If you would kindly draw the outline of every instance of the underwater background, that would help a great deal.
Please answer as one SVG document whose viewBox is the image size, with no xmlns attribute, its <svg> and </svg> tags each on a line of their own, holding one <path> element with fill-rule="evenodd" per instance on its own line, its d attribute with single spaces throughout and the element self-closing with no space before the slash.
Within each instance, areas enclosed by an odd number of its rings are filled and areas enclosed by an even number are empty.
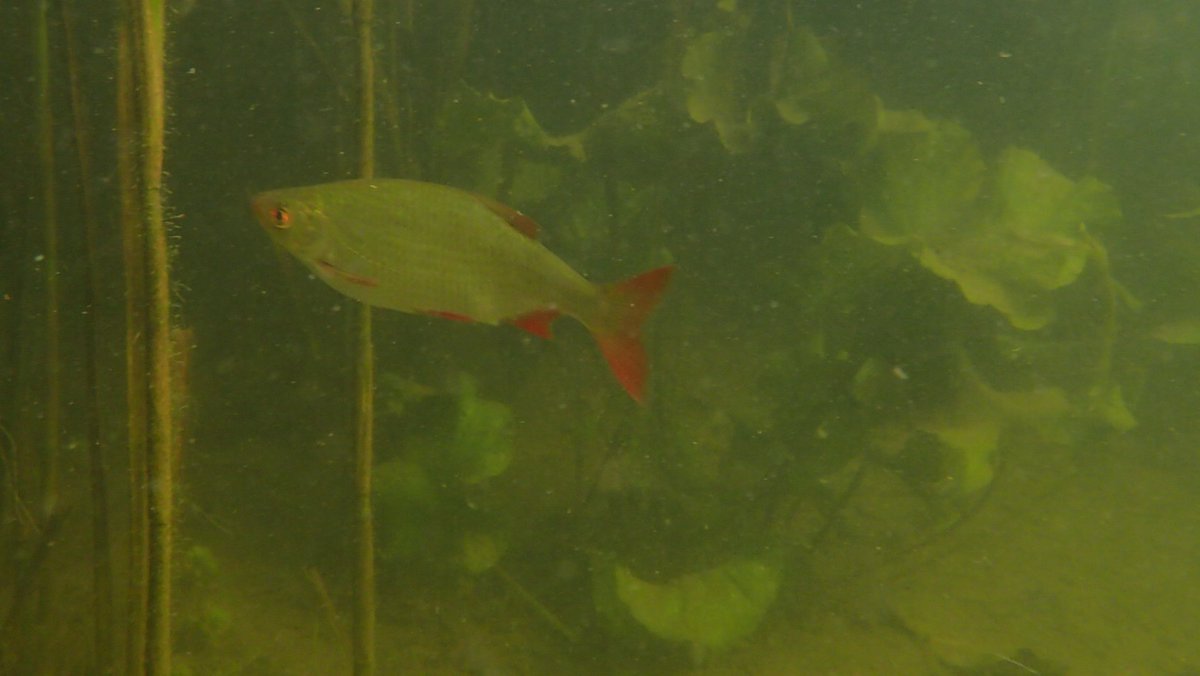
<svg viewBox="0 0 1200 676">
<path fill-rule="evenodd" d="M 582 327 L 562 321 L 550 342 L 516 330 L 374 311 L 375 672 L 434 674 L 1193 674 L 1200 662 L 1200 60 L 1200 5 L 1189 0 L 799 2 L 795 0 L 376 1 L 374 11 L 376 174 L 451 184 L 512 205 L 541 224 L 541 242 L 591 279 L 607 283 L 670 262 L 678 271 L 643 335 L 652 369 L 644 406 L 622 392 Z M 170 671 L 180 674 L 323 674 L 352 672 L 355 543 L 356 306 L 271 245 L 247 207 L 258 191 L 352 178 L 358 173 L 358 39 L 352 2 L 181 0 L 165 5 L 165 205 L 169 229 L 175 442 Z M 117 132 L 120 4 L 18 0 L 0 5 L 0 440 L 0 674 L 143 673 L 132 552 L 140 492 L 158 490 L 132 473 L 126 405 L 125 280 L 138 273 L 122 255 Z"/>
</svg>

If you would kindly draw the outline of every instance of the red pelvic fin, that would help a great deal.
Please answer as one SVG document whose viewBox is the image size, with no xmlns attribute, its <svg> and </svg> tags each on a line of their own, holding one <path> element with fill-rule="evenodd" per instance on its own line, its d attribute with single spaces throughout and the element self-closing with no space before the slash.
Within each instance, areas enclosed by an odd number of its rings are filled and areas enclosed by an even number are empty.
<svg viewBox="0 0 1200 676">
<path fill-rule="evenodd" d="M 648 368 L 648 361 L 640 339 L 642 326 L 659 302 L 674 270 L 674 265 L 667 265 L 647 272 L 627 280 L 607 286 L 604 290 L 608 306 L 606 314 L 597 325 L 590 328 L 614 375 L 631 397 L 640 404 L 643 400 Z"/>
<path fill-rule="evenodd" d="M 471 317 L 458 313 L 434 310 L 429 310 L 422 313 L 430 316 L 459 322 L 470 323 L 475 322 Z"/>
<path fill-rule="evenodd" d="M 521 212 L 509 206 L 483 195 L 473 194 L 476 199 L 494 213 L 506 221 L 509 226 L 531 239 L 537 239 L 539 226 L 533 219 Z"/>
<path fill-rule="evenodd" d="M 551 308 L 550 309 L 538 310 L 515 318 L 510 322 L 515 326 L 529 333 L 544 339 L 549 339 L 553 338 L 551 323 L 561 315 L 559 310 Z"/>
</svg>

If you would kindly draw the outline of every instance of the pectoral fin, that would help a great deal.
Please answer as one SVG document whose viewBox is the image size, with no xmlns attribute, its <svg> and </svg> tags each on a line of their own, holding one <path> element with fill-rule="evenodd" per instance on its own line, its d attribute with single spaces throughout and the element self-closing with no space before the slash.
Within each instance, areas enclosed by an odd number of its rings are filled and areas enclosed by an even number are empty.
<svg viewBox="0 0 1200 676">
<path fill-rule="evenodd" d="M 372 278 L 358 275 L 342 270 L 327 261 L 320 259 L 315 262 L 320 271 L 348 282 L 358 285 L 368 287 L 378 287 L 378 281 Z"/>
</svg>

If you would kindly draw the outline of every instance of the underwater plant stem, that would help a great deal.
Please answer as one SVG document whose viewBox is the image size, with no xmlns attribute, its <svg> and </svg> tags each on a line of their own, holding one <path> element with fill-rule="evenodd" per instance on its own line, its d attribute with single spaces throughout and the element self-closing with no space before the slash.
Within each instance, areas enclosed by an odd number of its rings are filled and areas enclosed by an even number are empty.
<svg viewBox="0 0 1200 676">
<path fill-rule="evenodd" d="M 359 175 L 364 178 L 374 177 L 375 161 L 375 72 L 373 37 L 373 29 L 374 5 L 373 0 L 357 0 L 355 14 L 356 26 L 358 35 L 360 104 L 359 116 Z"/>
<path fill-rule="evenodd" d="M 360 307 L 358 327 L 355 457 L 355 507 L 357 562 L 355 570 L 353 629 L 353 673 L 360 676 L 369 676 L 375 672 L 375 553 L 372 490 L 374 410 L 374 356 L 371 307 L 363 303 Z M 374 176 L 375 112 L 375 69 L 372 31 L 374 11 L 373 0 L 356 0 L 355 14 L 359 51 L 360 116 L 359 127 L 359 174 L 366 179 Z"/>
<path fill-rule="evenodd" d="M 532 608 L 536 614 L 544 620 L 570 642 L 575 644 L 579 639 L 578 632 L 571 628 L 556 615 L 501 566 L 497 565 L 494 569 L 501 578 L 518 597 Z"/>
<path fill-rule="evenodd" d="M 1111 136 L 1104 131 L 1104 124 L 1112 118 L 1118 54 L 1115 23 L 1118 12 L 1122 11 L 1121 3 L 1115 3 L 1110 11 L 1096 11 L 1089 2 L 1085 9 L 1077 10 L 1079 16 L 1087 17 L 1087 23 L 1092 24 L 1080 31 L 1083 35 L 1090 28 L 1092 34 L 1105 36 L 1099 43 L 1103 52 L 1098 70 L 1093 63 L 1089 63 L 1086 72 L 1092 73 L 1086 122 L 1087 174 L 1097 175 L 1105 143 Z"/>
<path fill-rule="evenodd" d="M 93 626 L 94 632 L 96 673 L 106 674 L 114 671 L 112 652 L 113 587 L 109 529 L 108 493 L 103 441 L 101 437 L 96 314 L 96 302 L 101 284 L 97 252 L 98 242 L 96 210 L 92 185 L 91 150 L 86 108 L 80 77 L 73 9 L 71 0 L 62 0 L 61 4 L 74 132 L 79 168 L 79 187 L 84 227 L 85 255 L 83 263 L 86 280 L 84 291 L 84 374 L 86 393 L 85 411 L 92 517 Z"/>
<path fill-rule="evenodd" d="M 324 613 L 339 646 L 347 644 L 348 638 L 340 621 L 334 603 L 322 576 L 317 568 L 309 567 L 304 572 L 306 577 L 312 585 L 317 595 Z"/>
<path fill-rule="evenodd" d="M 370 307 L 364 304 L 360 308 L 358 330 L 357 392 L 355 450 L 355 512 L 357 564 L 355 570 L 353 639 L 354 673 L 361 676 L 373 674 L 375 659 L 374 643 L 375 625 L 375 581 L 374 558 L 375 553 L 372 496 L 374 393 L 374 353 L 372 337 L 372 319 Z"/>
<path fill-rule="evenodd" d="M 825 520 L 821 527 L 814 535 L 808 544 L 808 549 L 817 549 L 833 533 L 851 499 L 856 495 L 864 480 L 870 463 L 864 456 L 858 459 L 859 465 L 847 487 L 838 495 L 825 516 Z"/>
<path fill-rule="evenodd" d="M 444 69 L 439 83 L 443 86 L 452 86 L 460 79 L 468 57 L 473 36 L 473 20 L 475 13 L 475 0 L 457 0 L 453 3 L 452 10 L 455 14 L 453 22 L 454 30 L 448 49 L 448 53 L 441 59 Z M 447 93 L 442 90 L 439 94 L 439 99 L 444 99 Z M 443 101 L 439 100 L 439 108 Z"/>
<path fill-rule="evenodd" d="M 170 318 L 169 260 L 162 197 L 165 90 L 164 75 L 165 9 L 163 0 L 135 0 L 133 16 L 137 51 L 138 103 L 140 138 L 141 215 L 148 296 L 147 329 L 147 369 L 149 376 L 149 432 L 146 456 L 148 541 L 147 562 L 147 581 L 146 672 L 154 676 L 171 675 L 171 556 L 173 541 L 173 479 L 174 433 L 171 379 L 172 364 Z"/>
<path fill-rule="evenodd" d="M 50 88 L 51 82 L 49 27 L 49 0 L 41 0 L 38 4 L 36 23 L 37 77 L 37 102 L 39 122 L 39 149 L 41 169 L 44 244 L 45 316 L 44 357 L 45 361 L 44 446 L 42 453 L 42 483 L 40 513 L 43 518 L 55 512 L 57 507 L 60 449 L 62 363 L 59 308 L 61 301 L 58 265 L 58 232 L 54 127 Z"/>
<path fill-rule="evenodd" d="M 1118 290 L 1116 282 L 1112 275 L 1109 259 L 1106 248 L 1088 232 L 1084 230 L 1084 237 L 1089 246 L 1091 257 L 1101 277 L 1101 283 L 1103 288 L 1104 320 L 1102 332 L 1101 352 L 1096 364 L 1096 386 L 1107 387 L 1111 379 L 1113 355 L 1117 331 L 1117 323 L 1116 319 Z"/>
<path fill-rule="evenodd" d="M 41 549 L 46 542 L 48 524 L 56 519 L 58 513 L 62 377 L 60 338 L 60 295 L 58 263 L 58 233 L 55 154 L 55 135 L 51 91 L 51 76 L 49 14 L 49 0 L 40 0 L 37 4 L 34 31 L 36 50 L 36 108 L 39 121 L 38 146 L 41 173 L 43 234 L 42 267 L 45 281 L 43 355 L 44 362 L 43 443 L 39 453 L 34 449 L 40 459 L 40 499 L 36 512 L 42 529 L 37 546 Z M 49 566 L 40 565 L 30 571 L 36 588 L 33 625 L 39 627 L 46 625 L 48 611 L 55 603 Z M 35 659 L 46 659 L 47 646 L 43 645 L 43 632 L 34 630 L 29 652 Z M 31 663 L 28 668 L 41 670 L 46 668 L 44 664 Z M 46 548 L 43 553 L 48 556 L 52 550 Z"/>
<path fill-rule="evenodd" d="M 138 676 L 145 673 L 145 644 L 147 620 L 147 571 L 148 533 L 146 490 L 147 405 L 146 356 L 143 330 L 147 323 L 143 233 L 140 229 L 135 124 L 133 28 L 127 20 L 118 26 L 116 124 L 118 181 L 124 285 L 126 415 L 129 471 L 129 557 L 127 578 L 125 667 L 123 673 Z M 133 13 L 126 0 L 126 17 Z"/>
<path fill-rule="evenodd" d="M 290 0 L 281 0 L 280 4 L 288 15 L 293 27 L 302 40 L 309 48 L 314 57 L 318 61 L 326 76 L 326 80 L 333 85 L 334 89 L 337 93 L 339 102 L 351 103 L 349 97 L 342 85 L 341 78 L 337 77 L 338 71 L 328 59 L 325 51 L 316 40 L 312 33 L 306 26 Z"/>
</svg>

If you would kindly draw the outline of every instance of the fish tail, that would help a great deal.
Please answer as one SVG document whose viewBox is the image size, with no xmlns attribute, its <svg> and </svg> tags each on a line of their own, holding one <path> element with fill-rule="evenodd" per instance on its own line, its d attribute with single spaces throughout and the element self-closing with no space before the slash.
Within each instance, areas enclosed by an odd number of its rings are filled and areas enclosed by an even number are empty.
<svg viewBox="0 0 1200 676">
<path fill-rule="evenodd" d="M 623 281 L 604 286 L 602 290 L 606 309 L 602 318 L 589 328 L 617 380 L 635 401 L 642 403 L 648 368 L 648 362 L 640 337 L 642 326 L 657 305 L 674 270 L 674 265 L 666 265 Z"/>
</svg>

